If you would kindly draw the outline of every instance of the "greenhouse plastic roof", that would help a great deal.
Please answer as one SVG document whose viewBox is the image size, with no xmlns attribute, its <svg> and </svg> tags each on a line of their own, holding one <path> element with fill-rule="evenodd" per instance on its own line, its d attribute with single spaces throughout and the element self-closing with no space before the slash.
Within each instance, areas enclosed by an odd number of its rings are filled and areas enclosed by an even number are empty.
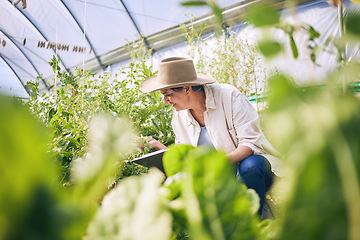
<svg viewBox="0 0 360 240">
<path fill-rule="evenodd" d="M 144 37 L 147 48 L 157 51 L 171 45 L 185 40 L 181 33 L 179 24 L 184 23 L 189 24 L 190 18 L 195 18 L 197 22 L 211 22 L 212 17 L 210 7 L 185 7 L 180 5 L 184 0 L 49 0 L 27 0 L 26 8 L 22 8 L 22 2 L 14 4 L 20 0 L 0 0 L 0 91 L 9 93 L 16 96 L 29 97 L 24 88 L 27 81 L 35 81 L 40 74 L 40 89 L 45 90 L 50 88 L 46 80 L 53 77 L 53 71 L 48 63 L 54 55 L 58 56 L 61 69 L 72 73 L 76 67 L 94 70 L 105 69 L 110 65 L 129 59 L 129 54 L 125 46 L 130 42 L 136 43 Z M 222 8 L 225 21 L 228 26 L 243 20 L 244 7 L 262 0 L 217 0 L 218 5 Z M 298 3 L 314 2 L 310 0 L 298 0 Z M 281 0 L 271 0 L 278 5 Z"/>
<path fill-rule="evenodd" d="M 14 7 L 13 0 L 0 0 L 0 60 L 0 69 L 1 89 L 12 88 L 14 95 L 23 95 L 14 89 L 19 87 L 19 91 L 23 91 L 22 87 L 27 81 L 36 79 L 38 75 L 43 74 L 42 87 L 49 88 L 44 80 L 52 75 L 52 70 L 48 63 L 53 55 L 57 55 L 60 61 L 60 67 L 72 72 L 76 66 L 82 67 L 82 63 L 86 63 L 87 69 L 105 69 L 107 65 L 115 61 L 119 54 L 116 50 L 120 49 L 128 43 L 144 37 L 149 37 L 188 21 L 193 16 L 197 18 L 210 14 L 210 9 L 204 7 L 188 8 L 181 6 L 181 0 L 111 0 L 46 0 L 26 1 L 26 9 L 21 7 L 22 1 Z M 238 4 L 245 1 L 227 0 L 222 0 L 217 3 L 224 8 Z M 156 49 L 155 42 L 147 47 Z"/>
</svg>

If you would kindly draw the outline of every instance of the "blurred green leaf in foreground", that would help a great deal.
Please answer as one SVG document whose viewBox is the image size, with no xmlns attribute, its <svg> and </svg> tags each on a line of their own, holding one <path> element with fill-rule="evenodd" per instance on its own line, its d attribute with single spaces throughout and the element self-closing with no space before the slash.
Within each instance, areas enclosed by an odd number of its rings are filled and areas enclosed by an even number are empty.
<svg viewBox="0 0 360 240">
<path fill-rule="evenodd" d="M 57 173 L 54 159 L 53 162 L 47 152 L 47 145 L 50 139 L 44 126 L 34 119 L 33 117 L 23 105 L 15 99 L 0 96 L 0 133 L 0 239 L 68 239 L 79 238 L 71 232 L 71 225 L 80 221 L 82 215 L 80 211 L 76 208 L 68 201 L 64 200 L 57 182 Z"/>
<path fill-rule="evenodd" d="M 356 239 L 360 236 L 360 190 L 359 186 L 360 180 L 359 176 L 360 172 L 360 108 L 359 99 L 350 94 L 343 94 L 340 88 L 329 86 L 325 88 L 313 88 L 298 90 L 285 76 L 277 75 L 270 80 L 271 95 L 269 99 L 269 108 L 267 118 L 267 128 L 271 133 L 273 143 L 282 154 L 284 162 L 289 168 L 287 179 L 289 185 L 286 190 L 285 203 L 281 208 L 283 214 L 279 219 L 282 223 L 280 239 Z"/>
<path fill-rule="evenodd" d="M 0 113 L 2 117 L 0 123 L 0 239 L 80 239 L 84 234 L 88 224 L 97 208 L 114 176 L 116 168 L 116 162 L 120 162 L 126 152 L 130 151 L 135 144 L 131 128 L 126 122 L 110 117 L 94 117 L 90 124 L 90 147 L 85 157 L 74 164 L 72 173 L 74 180 L 71 187 L 65 188 L 58 181 L 60 167 L 53 155 L 49 153 L 47 145 L 50 141 L 48 129 L 33 116 L 25 106 L 16 99 L 0 96 Z"/>
<path fill-rule="evenodd" d="M 235 172 L 228 160 L 223 152 L 218 152 L 213 149 L 203 148 L 195 148 L 191 146 L 181 145 L 176 145 L 164 154 L 164 166 L 168 176 L 170 176 L 164 184 L 171 192 L 170 196 L 175 197 L 170 205 L 174 213 L 174 224 L 185 228 L 191 239 L 262 239 L 261 230 L 256 212 L 259 206 L 258 197 L 254 191 L 248 189 L 236 179 Z"/>
</svg>

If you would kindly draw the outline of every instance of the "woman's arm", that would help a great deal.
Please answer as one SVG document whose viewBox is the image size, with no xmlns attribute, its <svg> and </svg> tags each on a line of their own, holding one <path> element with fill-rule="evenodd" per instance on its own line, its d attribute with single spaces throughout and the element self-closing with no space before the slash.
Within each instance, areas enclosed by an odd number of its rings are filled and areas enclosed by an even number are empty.
<svg viewBox="0 0 360 240">
<path fill-rule="evenodd" d="M 253 150 L 249 147 L 248 146 L 240 145 L 235 150 L 231 152 L 226 155 L 230 160 L 232 164 L 238 163 L 240 162 L 247 157 L 251 156 L 253 154 Z"/>
<path fill-rule="evenodd" d="M 165 145 L 156 140 L 151 137 L 147 139 L 146 142 L 146 143 L 150 144 L 150 148 L 153 148 L 157 150 L 166 149 L 168 149 Z"/>
<path fill-rule="evenodd" d="M 244 95 L 237 91 L 233 95 L 231 104 L 232 110 L 232 117 L 233 121 L 232 123 L 236 133 L 237 143 L 237 148 L 233 151 L 227 154 L 227 156 L 233 164 L 241 162 L 244 159 L 256 153 L 261 152 L 261 141 L 262 133 L 260 129 L 259 122 L 259 117 L 257 112 L 248 99 Z"/>
</svg>

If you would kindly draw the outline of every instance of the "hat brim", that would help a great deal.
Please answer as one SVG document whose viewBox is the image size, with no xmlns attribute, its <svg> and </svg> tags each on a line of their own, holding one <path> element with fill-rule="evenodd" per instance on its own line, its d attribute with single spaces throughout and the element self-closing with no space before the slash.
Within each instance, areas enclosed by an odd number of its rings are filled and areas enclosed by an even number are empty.
<svg viewBox="0 0 360 240">
<path fill-rule="evenodd" d="M 160 83 L 158 77 L 152 77 L 148 78 L 142 82 L 141 82 L 139 87 L 142 92 L 147 93 L 168 88 L 173 88 L 185 86 L 194 86 L 210 84 L 215 83 L 215 79 L 212 77 L 204 74 L 198 73 L 197 74 L 197 79 L 192 81 L 184 82 L 173 84 L 168 84 L 168 85 Z"/>
</svg>

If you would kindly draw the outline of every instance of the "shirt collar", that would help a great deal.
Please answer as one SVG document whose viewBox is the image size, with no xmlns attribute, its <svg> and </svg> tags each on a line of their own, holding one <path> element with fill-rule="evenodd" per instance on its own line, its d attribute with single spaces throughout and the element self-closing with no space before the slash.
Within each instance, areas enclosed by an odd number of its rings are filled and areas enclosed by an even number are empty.
<svg viewBox="0 0 360 240">
<path fill-rule="evenodd" d="M 190 110 L 188 109 L 186 110 L 185 110 L 187 114 L 188 121 L 187 122 L 188 125 L 196 125 L 197 123 L 193 116 L 191 114 Z"/>
<path fill-rule="evenodd" d="M 206 98 L 206 108 L 209 109 L 216 109 L 215 101 L 212 89 L 211 90 L 211 85 L 204 85 L 204 89 Z"/>
<path fill-rule="evenodd" d="M 215 101 L 213 92 L 210 86 L 208 85 L 204 85 L 204 90 L 206 98 L 206 109 L 216 109 Z M 191 110 L 186 110 L 187 114 L 188 121 L 188 125 L 194 125 L 198 124 L 191 114 L 190 111 Z"/>
</svg>

